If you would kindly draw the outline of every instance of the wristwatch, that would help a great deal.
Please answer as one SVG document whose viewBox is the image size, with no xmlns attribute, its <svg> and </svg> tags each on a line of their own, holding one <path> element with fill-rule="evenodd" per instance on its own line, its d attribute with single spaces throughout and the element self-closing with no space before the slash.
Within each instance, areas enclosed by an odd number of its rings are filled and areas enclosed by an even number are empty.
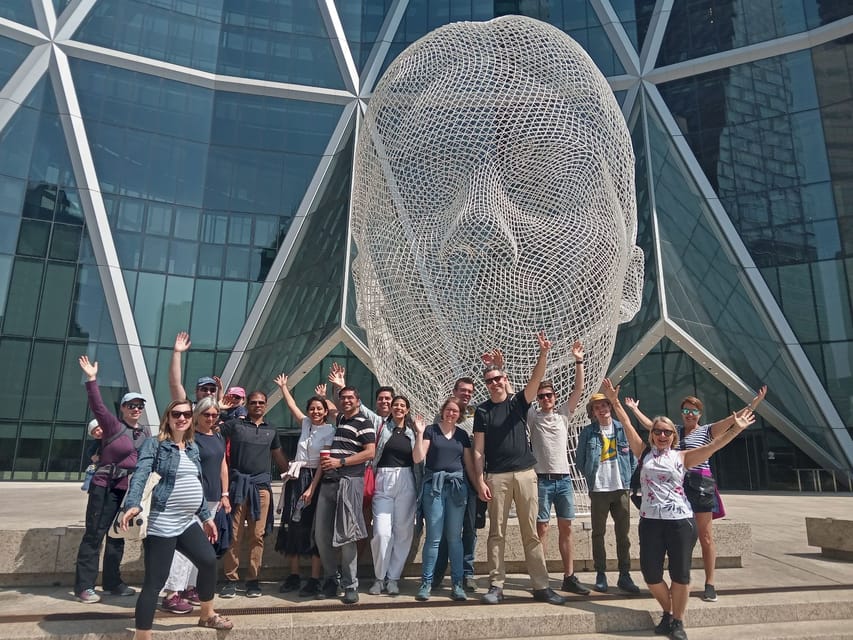
<svg viewBox="0 0 853 640">
<path fill-rule="evenodd" d="M 347 458 L 345 457 L 344 457 L 340 459 L 340 463 L 341 467 L 342 467 L 346 466 L 347 462 Z"/>
</svg>

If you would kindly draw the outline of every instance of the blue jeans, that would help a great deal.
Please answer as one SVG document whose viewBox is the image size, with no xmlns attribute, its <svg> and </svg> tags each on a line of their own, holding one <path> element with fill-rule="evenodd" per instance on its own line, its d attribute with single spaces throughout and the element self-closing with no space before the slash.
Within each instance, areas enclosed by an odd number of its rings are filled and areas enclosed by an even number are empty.
<svg viewBox="0 0 853 640">
<path fill-rule="evenodd" d="M 424 482 L 422 497 L 422 506 L 425 522 L 425 535 L 422 556 L 422 581 L 431 585 L 437 560 L 439 545 L 443 537 L 447 540 L 453 584 L 461 584 L 463 579 L 463 547 L 462 538 L 463 522 L 467 501 L 467 495 L 460 501 L 454 498 L 446 483 L 441 495 L 433 496 L 431 479 Z"/>
<path fill-rule="evenodd" d="M 470 483 L 466 481 L 468 488 L 468 499 L 463 518 L 462 538 L 463 554 L 463 573 L 465 577 L 474 577 L 474 561 L 477 536 L 476 529 L 477 492 Z M 448 548 L 446 539 L 442 537 L 439 547 L 433 575 L 433 583 L 437 585 L 443 580 L 448 564 Z"/>
</svg>

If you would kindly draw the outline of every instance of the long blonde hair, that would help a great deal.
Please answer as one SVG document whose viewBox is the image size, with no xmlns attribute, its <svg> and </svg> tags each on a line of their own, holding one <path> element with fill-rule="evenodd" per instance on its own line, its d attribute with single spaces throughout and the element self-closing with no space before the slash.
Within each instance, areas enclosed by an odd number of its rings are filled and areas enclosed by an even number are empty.
<svg viewBox="0 0 853 640">
<path fill-rule="evenodd" d="M 187 399 L 175 400 L 169 403 L 162 415 L 158 435 L 158 441 L 170 440 L 174 440 L 169 422 L 171 412 L 176 406 L 187 405 L 192 409 L 192 403 Z M 191 417 L 189 427 L 183 438 L 183 442 L 191 443 L 194 442 L 195 424 Z"/>
</svg>

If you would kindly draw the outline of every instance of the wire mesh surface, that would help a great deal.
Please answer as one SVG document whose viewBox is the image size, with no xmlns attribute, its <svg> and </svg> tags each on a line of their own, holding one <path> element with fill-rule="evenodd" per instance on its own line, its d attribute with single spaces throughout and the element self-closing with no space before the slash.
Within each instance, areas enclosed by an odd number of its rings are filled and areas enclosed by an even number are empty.
<svg viewBox="0 0 853 640">
<path fill-rule="evenodd" d="M 352 230 L 357 252 L 353 267 L 359 324 L 365 329 L 378 380 L 411 398 L 414 410 L 430 417 L 461 375 L 475 377 L 478 400 L 485 399 L 479 356 L 487 349 L 503 349 L 508 376 L 517 390 L 526 383 L 537 356 L 536 330 L 544 330 L 553 343 L 547 373 L 564 399 L 570 391 L 575 377 L 571 345 L 579 338 L 585 346 L 587 384 L 574 427 L 587 423 L 582 404 L 598 388 L 612 355 L 617 325 L 630 319 L 639 309 L 642 281 L 642 252 L 636 245 L 636 206 L 634 188 L 634 159 L 629 132 L 609 85 L 582 48 L 566 34 L 542 22 L 516 15 L 481 23 L 463 22 L 442 26 L 411 45 L 390 66 L 373 92 L 360 131 L 354 178 Z"/>
</svg>

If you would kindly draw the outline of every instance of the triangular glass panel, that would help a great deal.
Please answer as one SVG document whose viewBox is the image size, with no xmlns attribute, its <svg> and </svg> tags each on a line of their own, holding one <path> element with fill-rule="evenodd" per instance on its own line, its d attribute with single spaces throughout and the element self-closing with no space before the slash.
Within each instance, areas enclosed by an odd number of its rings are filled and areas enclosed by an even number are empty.
<svg viewBox="0 0 853 640">
<path fill-rule="evenodd" d="M 668 317 L 732 371 L 755 389 L 766 383 L 770 389 L 768 400 L 824 450 L 842 459 L 837 443 L 823 417 L 811 412 L 812 403 L 802 401 L 803 388 L 794 382 L 802 377 L 794 368 L 787 350 L 765 311 L 746 288 L 743 266 L 732 261 L 722 242 L 711 211 L 654 109 L 647 101 L 649 136 L 648 145 L 652 158 L 652 175 L 659 226 Z M 775 425 L 783 431 L 785 425 Z"/>
<path fill-rule="evenodd" d="M 32 49 L 32 47 L 28 45 L 9 38 L 0 37 L 0 90 L 4 86 L 9 79 L 15 72 Z"/>
<path fill-rule="evenodd" d="M 388 11 L 393 4 L 392 0 L 365 0 L 358 2 L 336 0 L 338 12 L 354 60 L 359 70 L 363 71 L 366 62 L 378 38 L 381 27 L 385 20 Z"/>
<path fill-rule="evenodd" d="M 290 370 L 306 357 L 326 338 L 340 327 L 346 249 L 354 137 L 351 133 L 350 139 L 335 157 L 329 169 L 329 179 L 305 220 L 296 251 L 287 273 L 275 286 L 274 301 L 263 325 L 256 329 L 256 338 L 251 352 L 244 355 L 246 364 L 241 377 L 241 384 L 266 386 L 280 372 Z"/>
<path fill-rule="evenodd" d="M 168 9 L 160 3 L 143 0 L 101 0 L 88 15 L 74 36 L 77 40 L 183 66 L 226 75 L 323 87 L 344 88 L 343 78 L 317 4 L 291 1 L 247 3 L 242 0 L 188 0 Z"/>
<path fill-rule="evenodd" d="M 30 27 L 37 28 L 34 14 L 32 9 L 31 0 L 3 0 L 0 4 L 0 17 L 6 18 L 10 20 Z"/>
<path fill-rule="evenodd" d="M 610 0 L 612 6 L 636 51 L 638 52 L 642 49 L 649 26 L 652 14 L 657 3 L 657 0 Z"/>
<path fill-rule="evenodd" d="M 637 244 L 644 252 L 644 280 L 642 300 L 640 310 L 631 321 L 619 326 L 612 362 L 618 362 L 633 349 L 661 317 L 659 301 L 659 289 L 657 281 L 657 265 L 655 257 L 655 247 L 654 228 L 650 196 L 652 189 L 645 150 L 644 126 L 640 102 L 637 102 L 630 121 L 633 146 L 636 158 L 635 163 L 635 176 L 637 207 Z"/>
</svg>

